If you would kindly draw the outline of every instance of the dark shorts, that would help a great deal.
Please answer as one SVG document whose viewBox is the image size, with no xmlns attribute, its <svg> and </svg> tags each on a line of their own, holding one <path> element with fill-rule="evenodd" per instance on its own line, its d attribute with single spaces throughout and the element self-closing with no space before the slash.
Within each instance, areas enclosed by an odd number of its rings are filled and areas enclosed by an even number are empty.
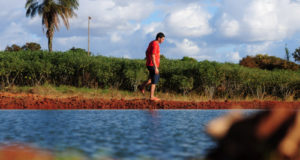
<svg viewBox="0 0 300 160">
<path fill-rule="evenodd" d="M 155 74 L 155 70 L 154 66 L 147 66 L 149 73 L 149 79 L 151 79 L 151 84 L 157 84 L 159 81 L 160 75 L 159 74 Z"/>
</svg>

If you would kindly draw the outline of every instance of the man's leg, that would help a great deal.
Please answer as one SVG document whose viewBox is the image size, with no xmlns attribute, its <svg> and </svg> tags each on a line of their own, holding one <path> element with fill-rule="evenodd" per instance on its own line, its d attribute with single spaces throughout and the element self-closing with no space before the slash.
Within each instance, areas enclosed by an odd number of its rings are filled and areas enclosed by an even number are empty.
<svg viewBox="0 0 300 160">
<path fill-rule="evenodd" d="M 151 79 L 149 79 L 142 84 L 143 85 L 138 86 L 139 89 L 144 95 L 145 91 L 145 87 L 151 84 Z"/>
<path fill-rule="evenodd" d="M 159 74 L 155 74 L 152 80 L 153 80 L 151 87 L 150 100 L 156 101 L 160 101 L 160 99 L 154 96 L 155 91 L 156 87 L 157 82 L 158 84 L 159 78 Z"/>
<path fill-rule="evenodd" d="M 151 87 L 150 100 L 155 101 L 160 101 L 160 99 L 154 96 L 156 85 L 157 84 L 152 84 Z"/>
<path fill-rule="evenodd" d="M 146 80 L 142 86 L 144 88 L 151 84 L 151 79 L 150 77 L 147 81 Z"/>
<path fill-rule="evenodd" d="M 150 99 L 156 98 L 154 96 L 154 94 L 156 86 L 156 84 L 152 84 L 151 87 Z"/>
</svg>

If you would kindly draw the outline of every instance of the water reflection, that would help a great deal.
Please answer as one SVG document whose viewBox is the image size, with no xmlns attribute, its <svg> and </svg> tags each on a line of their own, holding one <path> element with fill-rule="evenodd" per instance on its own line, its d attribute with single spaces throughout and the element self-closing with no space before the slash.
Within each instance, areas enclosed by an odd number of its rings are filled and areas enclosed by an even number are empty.
<svg viewBox="0 0 300 160">
<path fill-rule="evenodd" d="M 186 159 L 192 157 L 203 157 L 207 149 L 213 146 L 214 142 L 205 134 L 205 125 L 211 120 L 227 112 L 226 110 L 148 110 L 141 111 L 135 110 L 92 110 L 52 111 L 42 111 L 29 110 L 25 111 L 0 111 L 0 144 L 4 144 L 20 143 L 25 144 L 46 150 L 52 153 L 63 153 L 67 150 L 75 151 L 81 153 L 90 159 L 92 159 L 97 156 L 109 157 L 115 159 L 145 159 L 149 158 L 154 159 Z"/>
</svg>

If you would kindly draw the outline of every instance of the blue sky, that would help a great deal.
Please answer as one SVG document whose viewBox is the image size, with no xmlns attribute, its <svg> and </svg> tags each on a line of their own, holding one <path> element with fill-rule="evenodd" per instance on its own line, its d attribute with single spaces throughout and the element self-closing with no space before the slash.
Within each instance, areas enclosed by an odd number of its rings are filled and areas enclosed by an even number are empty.
<svg viewBox="0 0 300 160">
<path fill-rule="evenodd" d="M 161 54 L 163 54 L 168 58 L 177 59 L 186 56 L 193 57 L 200 61 L 203 60 L 238 63 L 242 58 L 248 55 L 267 54 L 284 58 L 285 54 L 285 43 L 292 52 L 300 46 L 300 23 L 299 19 L 300 11 L 300 0 L 294 0 L 184 0 L 79 0 L 80 6 L 76 12 L 78 16 L 70 20 L 71 28 L 67 31 L 64 26 L 60 25 L 60 31 L 55 33 L 54 40 L 53 49 L 59 51 L 64 51 L 74 47 L 87 49 L 87 30 L 88 16 L 92 16 L 91 25 L 91 50 L 94 55 L 100 55 L 130 58 L 144 58 L 144 53 L 149 42 L 155 38 L 156 33 L 163 32 L 166 34 L 166 41 L 161 46 Z M 37 16 L 31 19 L 25 17 L 25 0 L 22 4 L 19 0 L 11 0 L 9 1 L 1 1 L 0 4 L 3 8 L 0 12 L 0 50 L 4 50 L 7 45 L 17 44 L 21 45 L 31 41 L 36 42 L 41 44 L 43 49 L 47 49 L 47 39 L 42 30 L 41 22 L 41 18 Z"/>
</svg>

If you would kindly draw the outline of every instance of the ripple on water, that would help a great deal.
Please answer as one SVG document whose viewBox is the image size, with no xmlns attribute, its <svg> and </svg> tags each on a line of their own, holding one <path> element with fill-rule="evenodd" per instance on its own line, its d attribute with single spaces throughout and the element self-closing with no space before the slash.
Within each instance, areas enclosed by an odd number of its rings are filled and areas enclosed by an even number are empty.
<svg viewBox="0 0 300 160">
<path fill-rule="evenodd" d="M 210 120 L 227 112 L 226 110 L 159 110 L 155 112 L 151 112 L 140 110 L 53 110 L 49 111 L 31 110 L 22 111 L 16 110 L 9 111 L 0 111 L 0 144 L 7 144 L 15 142 L 35 145 L 53 151 L 62 151 L 71 148 L 81 151 L 89 157 L 108 155 L 115 158 L 124 159 L 135 159 L 151 157 L 157 159 L 183 159 L 200 155 L 204 155 L 206 150 L 214 144 L 204 131 L 205 126 Z"/>
</svg>

